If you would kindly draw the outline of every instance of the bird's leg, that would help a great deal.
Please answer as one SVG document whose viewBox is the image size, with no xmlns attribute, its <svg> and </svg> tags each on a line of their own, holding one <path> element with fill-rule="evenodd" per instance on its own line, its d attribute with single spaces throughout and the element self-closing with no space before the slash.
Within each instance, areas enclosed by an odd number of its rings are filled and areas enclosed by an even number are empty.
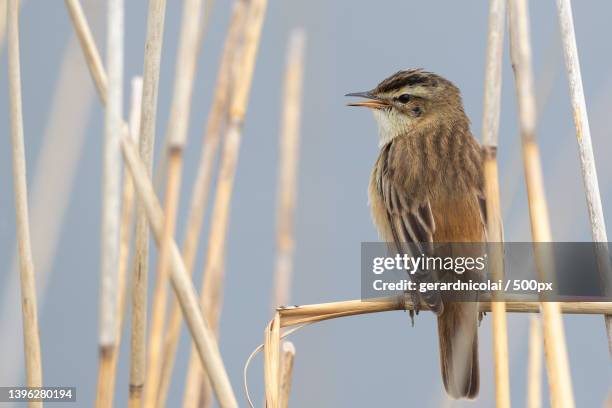
<svg viewBox="0 0 612 408">
<path fill-rule="evenodd" d="M 405 292 L 410 295 L 410 298 L 412 303 L 412 307 L 413 308 L 409 309 L 409 313 L 411 320 L 411 324 L 413 328 L 414 326 L 414 316 L 419 314 L 421 300 L 419 295 L 417 291 L 415 290 L 409 290 Z"/>
</svg>

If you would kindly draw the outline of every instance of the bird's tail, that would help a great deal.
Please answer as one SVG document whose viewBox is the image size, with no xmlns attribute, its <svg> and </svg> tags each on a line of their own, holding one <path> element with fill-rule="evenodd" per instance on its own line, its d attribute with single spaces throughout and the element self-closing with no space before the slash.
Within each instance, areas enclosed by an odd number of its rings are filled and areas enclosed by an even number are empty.
<svg viewBox="0 0 612 408">
<path fill-rule="evenodd" d="M 477 330 L 478 320 L 478 302 L 450 302 L 445 304 L 444 312 L 438 318 L 438 328 L 441 370 L 444 385 L 448 394 L 455 399 L 463 398 L 474 399 L 479 393 L 479 371 Z"/>
</svg>

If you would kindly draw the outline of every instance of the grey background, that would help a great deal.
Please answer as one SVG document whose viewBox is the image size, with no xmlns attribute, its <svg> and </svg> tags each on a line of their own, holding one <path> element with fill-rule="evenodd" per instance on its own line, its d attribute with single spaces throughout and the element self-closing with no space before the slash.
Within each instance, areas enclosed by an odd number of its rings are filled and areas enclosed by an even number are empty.
<svg viewBox="0 0 612 408">
<path fill-rule="evenodd" d="M 273 272 L 276 174 L 281 85 L 287 36 L 292 26 L 303 25 L 308 34 L 296 233 L 297 244 L 293 302 L 300 304 L 359 298 L 360 242 L 377 240 L 367 205 L 366 188 L 370 170 L 377 154 L 376 126 L 370 114 L 345 107 L 347 92 L 368 89 L 400 68 L 423 67 L 447 77 L 461 87 L 474 134 L 480 134 L 488 4 L 484 1 L 285 1 L 271 0 L 266 18 L 245 128 L 233 200 L 227 252 L 225 300 L 221 324 L 221 351 L 242 406 L 242 367 L 248 355 L 262 340 L 263 329 L 270 316 L 271 277 Z M 314 325 L 293 336 L 297 349 L 292 407 L 438 406 L 447 404 L 440 379 L 435 320 L 425 312 L 411 329 L 407 314 L 397 312 L 342 319 Z M 80 406 L 91 406 L 96 387 L 101 145 L 104 114 L 81 62 L 72 87 L 83 92 L 83 100 L 63 115 L 64 125 L 86 118 L 86 132 L 45 293 L 39 305 L 45 385 L 77 386 Z M 590 239 L 565 75 L 559 43 L 555 6 L 553 0 L 531 2 L 532 39 L 538 92 L 542 104 L 539 132 L 554 239 L 568 241 Z M 24 115 L 29 181 L 35 172 L 65 49 L 73 33 L 63 1 L 28 0 L 24 3 L 21 20 Z M 575 24 L 605 213 L 612 220 L 610 112 L 612 105 L 611 3 L 574 1 Z M 21 360 L 20 308 L 12 282 L 15 233 L 9 132 L 6 51 L 0 56 L 0 212 L 0 291 L 4 329 L 0 334 L 0 385 L 21 385 L 24 376 L 13 369 Z M 601 407 L 610 389 L 612 373 L 601 316 L 564 316 L 575 398 L 579 407 Z M 506 240 L 529 240 L 529 224 L 520 155 L 513 84 L 506 49 L 500 139 L 501 178 Z M 185 215 L 231 2 L 217 1 L 198 67 L 180 214 Z M 182 2 L 168 1 L 159 98 L 158 142 L 162 141 L 169 109 Z M 514 406 L 525 405 L 528 315 L 510 315 L 509 320 L 511 389 Z M 126 1 L 125 84 L 142 70 L 147 1 Z M 494 403 L 490 316 L 480 328 L 481 392 L 478 401 L 457 403 L 451 406 L 491 407 Z M 189 345 L 184 331 L 169 406 L 180 405 Z M 105 4 L 101 0 L 85 1 L 87 16 L 94 24 L 99 48 L 104 51 Z M 126 405 L 128 361 L 126 331 L 119 366 L 116 406 Z M 250 370 L 250 384 L 255 401 L 262 401 L 262 363 L 258 357 Z M 43 179 L 50 187 L 71 176 L 63 171 L 62 147 L 55 159 L 60 178 Z M 196 268 L 196 288 L 200 285 L 202 254 Z M 38 225 L 32 225 L 35 245 Z"/>
</svg>

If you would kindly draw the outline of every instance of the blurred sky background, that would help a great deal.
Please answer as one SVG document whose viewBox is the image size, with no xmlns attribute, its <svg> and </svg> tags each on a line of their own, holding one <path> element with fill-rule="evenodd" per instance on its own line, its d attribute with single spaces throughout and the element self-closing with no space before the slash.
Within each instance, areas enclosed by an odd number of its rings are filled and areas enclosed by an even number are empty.
<svg viewBox="0 0 612 408">
<path fill-rule="evenodd" d="M 226 289 L 221 324 L 221 350 L 241 407 L 246 405 L 242 392 L 242 368 L 249 353 L 263 340 L 263 330 L 269 318 L 275 248 L 275 216 L 281 86 L 288 34 L 294 26 L 304 26 L 308 36 L 306 59 L 296 229 L 297 244 L 292 303 L 303 304 L 358 298 L 360 294 L 360 242 L 379 239 L 370 219 L 366 193 L 369 174 L 378 152 L 377 128 L 369 112 L 347 108 L 344 93 L 369 89 L 391 73 L 403 68 L 422 67 L 449 78 L 461 89 L 474 134 L 480 135 L 488 2 L 309 0 L 270 0 L 258 57 L 233 196 L 226 262 Z M 78 406 L 91 406 L 95 395 L 98 351 L 97 347 L 103 109 L 95 93 L 63 1 L 26 0 L 21 13 L 21 52 L 25 132 L 35 265 L 38 273 L 48 268 L 48 279 L 38 281 L 40 327 L 45 385 L 78 387 Z M 297 348 L 291 407 L 441 406 L 446 403 L 440 376 L 435 320 L 431 313 L 420 314 L 413 329 L 406 313 L 396 312 L 333 320 L 311 326 L 292 336 Z M 560 241 L 591 240 L 554 2 L 550 0 L 530 3 L 533 54 L 537 91 L 540 102 L 539 137 L 554 239 Z M 605 215 L 612 226 L 612 42 L 612 2 L 574 1 L 573 7 L 581 65 Z M 0 55 L 0 204 L 0 386 L 23 385 L 24 376 L 13 369 L 22 366 L 21 316 L 15 259 L 15 223 L 9 129 L 6 46 Z M 612 370 L 601 316 L 564 316 L 564 321 L 577 407 L 601 407 L 612 385 Z M 506 241 L 528 241 L 530 237 L 512 75 L 506 42 L 499 155 Z M 216 0 L 197 69 L 177 235 L 182 238 L 187 207 L 232 1 Z M 171 98 L 182 2 L 168 0 L 159 93 L 156 154 L 164 137 Z M 130 0 L 126 2 L 125 105 L 127 115 L 130 78 L 142 72 L 147 6 L 145 0 Z M 509 315 L 510 369 L 513 406 L 525 405 L 528 315 Z M 481 391 L 478 400 L 447 405 L 461 407 L 489 407 L 494 405 L 491 320 L 489 315 L 480 328 Z M 188 333 L 184 328 L 168 406 L 180 405 L 189 350 Z M 100 50 L 104 52 L 106 5 L 102 0 L 82 0 Z M 125 406 L 127 400 L 129 331 L 124 331 L 117 383 L 116 406 Z M 250 369 L 250 386 L 255 401 L 262 401 L 263 370 L 259 356 Z M 45 141 L 55 153 L 47 163 L 38 163 Z M 200 288 L 204 244 L 195 269 L 196 287 Z M 64 220 L 48 217 L 65 201 L 66 209 Z M 67 86 L 56 90 L 62 76 Z M 60 240 L 49 241 L 56 229 Z"/>
</svg>

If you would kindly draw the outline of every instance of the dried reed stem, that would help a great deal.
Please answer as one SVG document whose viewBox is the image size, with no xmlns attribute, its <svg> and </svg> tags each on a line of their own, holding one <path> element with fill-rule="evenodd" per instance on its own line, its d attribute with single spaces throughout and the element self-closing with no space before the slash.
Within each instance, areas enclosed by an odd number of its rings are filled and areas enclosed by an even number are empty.
<svg viewBox="0 0 612 408">
<path fill-rule="evenodd" d="M 504 30 L 506 14 L 505 3 L 503 0 L 491 0 L 489 13 L 488 42 L 485 75 L 484 104 L 482 130 L 483 145 L 488 146 L 497 146 L 498 142 L 501 99 L 502 67 L 504 36 Z"/>
<path fill-rule="evenodd" d="M 326 320 L 344 317 L 381 312 L 414 310 L 414 306 L 409 295 L 360 300 L 354 300 L 306 305 L 282 307 L 277 308 L 275 317 L 280 319 L 280 328 L 292 326 L 297 326 L 284 332 L 280 337 L 283 338 L 309 324 Z M 562 313 L 581 314 L 609 314 L 612 310 L 612 302 L 564 302 L 559 303 Z M 542 306 L 542 302 L 506 302 L 506 311 L 520 313 L 540 313 Z M 257 347 L 249 357 L 243 370 L 244 388 L 249 405 L 253 406 L 249 395 L 247 379 L 248 367 L 254 356 L 266 346 L 266 342 L 270 342 L 271 327 L 272 321 L 266 328 L 264 344 Z M 270 382 L 274 381 L 270 360 L 270 353 L 264 357 L 264 373 L 266 385 L 266 401 L 268 401 L 268 393 L 272 394 L 274 387 Z M 479 312 L 492 312 L 491 302 L 479 302 Z M 427 310 L 428 306 L 422 303 L 418 310 Z M 268 353 L 272 352 L 272 348 L 269 348 Z"/>
<path fill-rule="evenodd" d="M 103 154 L 102 196 L 103 200 L 101 222 L 101 263 L 99 339 L 100 357 L 101 361 L 105 353 L 116 343 L 117 331 L 117 319 L 118 269 L 120 197 L 121 160 L 119 142 L 122 123 L 123 97 L 123 45 L 124 7 L 123 0 L 113 0 L 108 3 L 107 30 L 107 70 L 108 76 L 107 101 L 105 113 L 105 136 Z"/>
<path fill-rule="evenodd" d="M 234 4 L 234 8 L 224 46 L 214 93 L 212 105 L 208 118 L 196 178 L 192 190 L 189 213 L 187 218 L 186 229 L 183 247 L 183 256 L 188 272 L 192 274 L 195 261 L 212 174 L 213 165 L 218 149 L 222 129 L 228 108 L 229 94 L 230 64 L 238 46 L 246 11 L 245 2 L 239 1 Z M 166 401 L 171 379 L 179 338 L 182 318 L 180 306 L 174 298 L 164 341 L 163 364 L 158 401 L 160 406 L 164 406 Z"/>
<path fill-rule="evenodd" d="M 134 269 L 132 275 L 131 361 L 130 368 L 129 408 L 139 408 L 142 403 L 142 393 L 145 379 L 146 347 L 147 297 L 149 251 L 149 232 L 146 215 L 141 202 L 137 199 L 136 216 L 136 232 Z M 157 99 L 166 2 L 165 0 L 151 0 L 149 3 L 143 74 L 143 89 L 139 146 L 140 156 L 150 177 L 152 169 L 157 107 Z"/>
<path fill-rule="evenodd" d="M 281 383 L 280 382 L 279 408 L 288 408 L 289 399 L 292 382 L 292 376 L 295 353 L 295 347 L 291 341 L 284 341 L 281 345 L 281 370 L 280 377 Z"/>
<path fill-rule="evenodd" d="M 165 180 L 168 165 L 169 149 L 175 139 L 180 139 L 182 134 L 186 135 L 189 123 L 181 123 L 179 116 L 186 112 L 187 118 L 191 108 L 190 104 L 197 63 L 204 34 L 207 28 L 214 0 L 188 0 L 183 3 L 182 21 L 175 67 L 175 76 L 172 102 L 164 142 L 164 150 L 156 166 L 154 178 L 154 183 L 156 190 L 161 191 Z"/>
<path fill-rule="evenodd" d="M 181 25 L 181 29 L 176 60 L 175 71 L 174 91 L 172 100 L 171 109 L 168 121 L 166 138 L 168 143 L 168 158 L 172 153 L 174 148 L 184 148 L 186 140 L 191 108 L 191 99 L 195 77 L 196 64 L 199 53 L 200 23 L 200 18 L 203 0 L 186 0 L 184 4 Z"/>
<path fill-rule="evenodd" d="M 178 299 L 203 365 L 207 371 L 221 407 L 238 407 L 237 403 L 215 339 L 204 317 L 193 285 L 175 241 L 173 239 L 171 255 L 171 280 L 175 294 Z M 161 240 L 163 225 L 163 212 L 157 199 L 145 165 L 142 160 L 133 141 L 129 137 L 129 131 L 126 124 L 121 139 L 122 154 L 133 179 L 136 190 L 143 205 L 156 239 Z M 99 54 L 94 43 L 83 45 L 83 47 L 90 46 L 93 51 L 93 58 L 85 54 L 87 63 L 94 80 L 101 79 L 97 84 L 99 89 L 103 89 L 106 75 L 100 61 Z M 77 36 L 89 31 L 86 19 L 73 20 L 73 25 L 82 24 L 86 26 L 76 28 Z M 86 38 L 80 38 L 82 45 L 86 42 Z"/>
<path fill-rule="evenodd" d="M 127 286 L 127 273 L 129 260 L 134 198 L 134 187 L 130 173 L 125 171 L 123 183 L 121 206 L 121 217 L 119 247 L 118 290 L 116 310 L 117 316 L 117 335 L 115 344 L 107 349 L 101 356 L 98 374 L 98 384 L 96 400 L 96 408 L 112 407 L 114 396 L 118 358 L 121 341 L 121 335 L 125 314 L 125 310 Z M 129 133 L 136 144 L 139 133 L 142 90 L 142 77 L 134 77 L 131 83 L 131 101 Z"/>
<path fill-rule="evenodd" d="M 251 85 L 255 62 L 267 0 L 252 0 L 248 12 L 243 46 L 232 65 L 233 86 L 229 111 L 229 122 L 220 165 L 220 170 L 212 216 L 211 230 L 209 239 L 201 298 L 211 326 L 216 329 L 220 312 L 223 280 L 223 270 L 222 266 L 228 225 L 230 204 L 242 133 L 242 129 Z"/>
<path fill-rule="evenodd" d="M 297 306 L 283 307 L 277 309 L 281 319 L 281 327 L 285 327 L 343 317 L 357 315 L 384 312 L 396 310 L 413 310 L 414 306 L 411 300 L 401 296 L 364 300 L 354 300 Z M 563 313 L 574 314 L 606 314 L 612 312 L 612 302 L 563 302 L 559 304 Z M 506 302 L 506 312 L 523 313 L 539 313 L 541 308 L 541 302 Z M 480 312 L 492 312 L 491 302 L 479 302 L 479 308 Z M 422 304 L 419 309 L 428 310 L 427 306 Z"/>
<path fill-rule="evenodd" d="M 158 262 L 152 308 L 152 317 L 148 356 L 147 375 L 145 394 L 145 406 L 154 407 L 157 402 L 163 361 L 162 354 L 164 326 L 166 319 L 166 309 L 167 299 L 169 242 L 174 237 L 183 163 L 183 152 L 186 141 L 189 120 L 194 79 L 199 47 L 200 29 L 199 23 L 202 6 L 202 0 L 187 0 L 184 4 L 175 74 L 174 91 L 166 135 L 167 155 L 169 159 L 169 165 L 166 185 L 164 237 L 162 241 Z"/>
<path fill-rule="evenodd" d="M 542 396 L 541 381 L 542 383 L 542 346 L 541 323 L 540 319 L 535 315 L 531 315 L 530 320 L 529 349 L 528 360 L 527 385 L 527 408 L 541 408 Z"/>
<path fill-rule="evenodd" d="M 65 4 L 68 10 L 76 33 L 82 48 L 99 96 L 103 105 L 106 105 L 107 97 L 107 77 L 97 48 L 90 28 L 87 22 L 86 18 L 79 0 L 65 0 Z"/>
<path fill-rule="evenodd" d="M 505 302 L 498 298 L 500 293 L 494 291 L 493 296 L 496 300 L 492 305 L 493 317 L 492 321 L 494 362 L 496 390 L 496 406 L 510 408 L 509 361 L 507 331 L 506 306 Z M 484 161 L 485 187 L 487 203 L 488 231 L 488 239 L 492 242 L 503 242 L 500 211 L 498 175 L 497 161 L 494 148 L 490 146 Z M 500 245 L 491 245 L 488 264 L 494 279 L 503 279 L 504 273 L 503 251 Z"/>
<path fill-rule="evenodd" d="M 58 247 L 61 242 L 61 235 L 65 217 L 68 208 L 86 133 L 86 127 L 91 114 L 94 100 L 93 87 L 89 86 L 89 74 L 82 64 L 80 46 L 75 35 L 69 39 L 63 52 L 60 71 L 54 90 L 47 121 L 28 190 L 31 233 L 32 256 L 36 263 L 36 284 L 39 304 L 44 304 L 51 275 L 55 272 L 53 266 Z M 14 307 L 19 304 L 19 258 L 15 244 L 15 249 L 6 280 L 0 290 L 0 333 L 13 333 L 18 331 L 21 320 L 15 319 Z M 20 384 L 23 368 L 22 340 L 20 336 L 0 336 L 0 349 L 3 353 L 0 375 L 4 384 Z"/>
<path fill-rule="evenodd" d="M 26 372 L 26 384 L 30 387 L 42 387 L 42 375 L 35 281 L 30 235 L 27 194 L 26 162 L 25 155 L 22 101 L 19 38 L 19 0 L 8 0 L 7 10 L 8 30 L 8 72 L 13 171 L 17 233 L 20 265 L 21 298 Z M 42 407 L 42 402 L 30 402 L 29 407 Z"/>
<path fill-rule="evenodd" d="M 7 25 L 7 8 L 8 0 L 1 0 L 0 3 L 0 52 L 2 51 L 6 37 Z M 19 0 L 19 6 L 23 6 L 26 0 Z"/>
<path fill-rule="evenodd" d="M 266 408 L 280 408 L 279 400 L 281 388 L 280 387 L 280 371 L 281 367 L 280 358 L 280 316 L 277 311 L 274 317 L 267 326 L 264 335 L 264 367 Z"/>
<path fill-rule="evenodd" d="M 195 72 L 200 49 L 209 25 L 210 17 L 215 2 L 214 0 L 190 0 L 190 2 L 185 2 L 183 10 L 184 12 L 188 8 L 191 10 L 196 10 L 193 5 L 195 1 L 204 5 L 197 7 L 197 15 L 187 15 L 183 12 L 183 20 L 181 24 L 181 37 L 179 41 L 179 50 L 177 56 L 177 60 L 181 58 L 180 54 L 182 48 L 183 38 L 190 41 L 186 48 L 195 47 L 196 53 L 193 58 L 193 71 Z M 171 141 L 169 137 L 170 133 L 169 125 L 164 144 L 164 154 L 161 155 L 155 169 L 154 177 L 153 179 L 156 191 L 160 192 L 163 186 L 166 175 L 168 163 L 168 149 Z M 188 67 L 179 67 L 177 63 L 175 74 L 181 70 L 187 75 L 181 78 L 175 75 L 175 84 L 179 81 L 186 83 L 189 75 L 194 75 L 188 73 Z M 194 16 L 200 17 L 197 20 L 197 26 L 187 27 L 194 22 L 185 20 L 194 20 Z M 193 89 L 193 79 L 189 90 L 191 96 Z M 186 86 L 180 86 L 186 91 L 188 90 Z M 177 88 L 175 87 L 174 92 L 176 97 Z M 186 30 L 190 30 L 187 35 Z M 188 66 L 192 62 L 188 61 Z M 187 37 L 183 37 L 184 33 Z"/>
<path fill-rule="evenodd" d="M 145 389 L 145 407 L 156 407 L 162 362 L 162 342 L 164 330 L 169 278 L 168 266 L 171 247 L 175 231 L 182 169 L 182 149 L 177 147 L 170 152 L 168 174 L 166 187 L 164 222 L 157 267 L 152 310 L 152 316 L 147 363 L 147 381 Z"/>
<path fill-rule="evenodd" d="M 117 309 L 118 299 L 119 234 L 121 159 L 119 145 L 119 141 L 122 124 L 123 96 L 124 5 L 122 0 L 113 0 L 108 3 L 107 26 L 107 69 L 108 75 L 107 100 L 105 113 L 102 188 L 101 248 L 99 347 L 99 358 L 97 400 L 97 407 L 112 407 L 112 389 L 115 385 L 110 383 L 119 329 Z"/>
<path fill-rule="evenodd" d="M 583 87 L 571 6 L 571 0 L 557 0 L 557 5 L 561 36 L 564 53 L 574 119 L 579 149 L 579 154 L 589 217 L 591 225 L 593 242 L 608 243 L 597 174 Z M 612 266 L 606 243 L 605 250 L 598 245 L 596 251 L 598 266 L 604 281 L 609 282 L 612 277 Z M 605 319 L 609 351 L 612 356 L 612 315 L 607 315 Z"/>
<path fill-rule="evenodd" d="M 277 212 L 277 253 L 276 268 L 274 280 L 273 306 L 287 304 L 289 300 L 293 264 L 294 242 L 294 216 L 297 192 L 297 177 L 299 157 L 300 120 L 304 64 L 305 32 L 301 29 L 294 29 L 291 34 L 289 40 L 284 83 L 282 122 L 279 144 L 280 148 L 280 160 L 278 174 Z"/>
<path fill-rule="evenodd" d="M 231 99 L 229 113 L 229 122 L 221 161 L 214 205 L 201 294 L 201 298 L 207 320 L 215 332 L 217 332 L 222 300 L 223 284 L 223 259 L 229 219 L 229 213 L 235 173 L 238 160 L 242 129 L 250 91 L 256 57 L 267 4 L 267 0 L 252 0 L 249 6 L 243 38 L 242 48 L 232 63 L 232 80 Z M 184 403 L 191 401 L 198 401 L 200 393 L 203 375 L 199 364 L 192 350 L 186 382 Z"/>
<path fill-rule="evenodd" d="M 200 307 L 195 290 L 175 241 L 171 241 L 171 278 L 174 290 L 179 301 L 201 361 L 210 379 L 218 400 L 220 407 L 238 407 L 237 403 L 221 358 L 217 343 Z M 124 158 L 132 175 L 139 198 L 143 203 L 144 208 L 158 245 L 161 244 L 164 220 L 163 212 L 157 199 L 151 181 L 134 145 L 128 137 L 122 137 L 122 150 Z"/>
<path fill-rule="evenodd" d="M 545 196 L 542 172 L 538 147 L 535 137 L 536 109 L 533 84 L 527 2 L 523 0 L 513 0 L 510 4 L 510 21 L 511 55 L 515 76 L 522 144 L 532 232 L 534 242 L 551 242 L 552 239 Z M 561 317 L 559 302 L 542 302 L 544 344 L 545 344 L 551 403 L 553 407 L 574 407 L 574 401 L 563 324 Z M 535 252 L 537 269 L 542 280 L 551 280 L 552 262 L 551 256 L 536 245 Z"/>
<path fill-rule="evenodd" d="M 484 105 L 482 130 L 484 149 L 484 170 L 487 223 L 487 237 L 490 242 L 503 242 L 499 187 L 498 165 L 496 157 L 501 99 L 501 82 L 503 43 L 505 16 L 505 0 L 491 0 L 490 4 L 486 71 L 485 77 Z M 501 408 L 510 408 L 507 326 L 505 303 L 498 300 L 492 304 L 493 318 L 492 326 L 493 330 L 493 341 L 496 394 L 496 407 Z M 503 254 L 499 245 L 492 245 L 489 264 L 494 279 L 503 279 Z M 498 298 L 497 293 L 492 294 Z"/>
<path fill-rule="evenodd" d="M 293 268 L 294 240 L 294 216 L 297 192 L 297 176 L 299 157 L 300 119 L 303 81 L 305 42 L 305 32 L 301 29 L 294 29 L 290 34 L 287 53 L 287 59 L 285 72 L 281 129 L 279 141 L 280 156 L 278 178 L 277 211 L 277 256 L 274 280 L 273 305 L 276 306 L 288 303 L 289 299 Z M 282 369 L 279 373 L 279 384 L 278 407 L 284 407 L 288 405 L 295 349 L 291 342 L 283 342 Z"/>
</svg>

